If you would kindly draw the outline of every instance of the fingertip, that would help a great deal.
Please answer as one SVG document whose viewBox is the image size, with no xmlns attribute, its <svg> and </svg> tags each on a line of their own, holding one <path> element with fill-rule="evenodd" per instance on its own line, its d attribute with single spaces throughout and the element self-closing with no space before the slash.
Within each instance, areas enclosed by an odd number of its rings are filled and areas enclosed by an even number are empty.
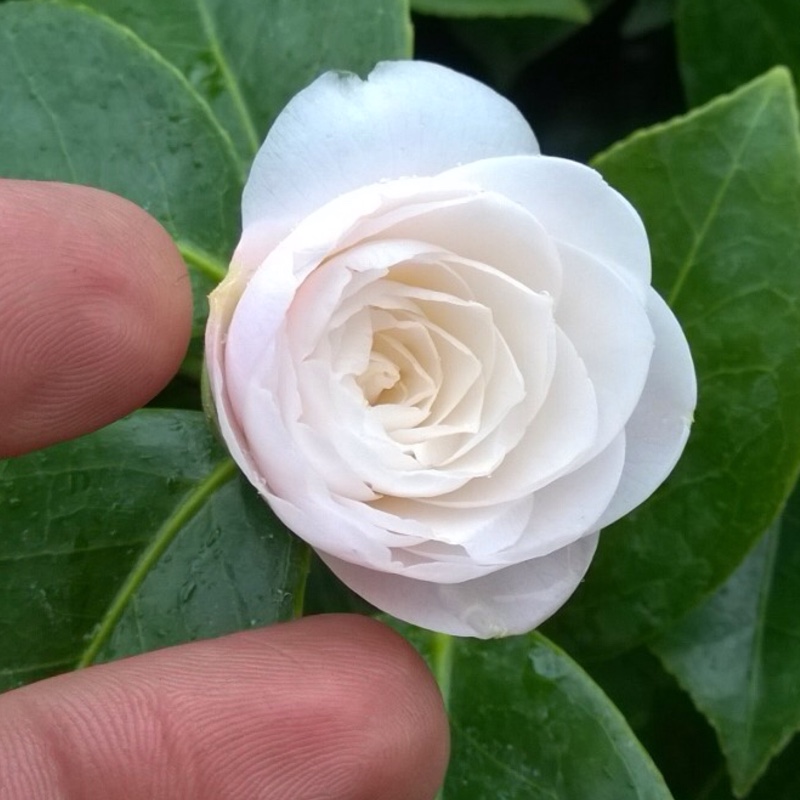
<svg viewBox="0 0 800 800">
<path fill-rule="evenodd" d="M 93 188 L 54 183 L 5 180 L 0 181 L 0 374 L 4 391 L 0 394 L 0 456 L 16 455 L 94 430 L 148 402 L 177 370 L 189 340 L 192 304 L 188 274 L 177 249 L 160 224 L 139 207 L 118 196 Z"/>
<path fill-rule="evenodd" d="M 324 796 L 330 800 L 432 800 L 443 778 L 449 747 L 447 721 L 436 685 L 421 659 L 403 639 L 379 623 L 353 616 L 320 616 L 198 643 L 171 648 L 52 679 L 0 697 L 0 762 L 12 765 L 6 776 L 9 800 L 62 796 L 101 796 L 107 798 L 192 797 L 196 800 L 224 797 L 266 797 L 277 800 Z"/>
<path fill-rule="evenodd" d="M 258 796 L 259 789 L 275 800 L 322 794 L 332 800 L 432 800 L 442 782 L 449 757 L 449 725 L 437 684 L 419 654 L 398 634 L 380 622 L 357 615 L 321 615 L 218 640 L 228 669 L 241 678 L 256 669 L 261 692 L 233 693 L 221 708 L 207 707 L 193 720 L 192 729 L 209 731 L 204 759 L 224 781 L 232 796 Z M 214 741 L 215 731 L 235 728 L 239 734 Z M 234 773 L 225 765 L 238 765 Z"/>
<path fill-rule="evenodd" d="M 440 691 L 432 674 L 419 654 L 404 638 L 386 625 L 368 617 L 352 615 L 323 615 L 298 621 L 287 633 L 308 641 L 327 642 L 326 648 L 318 650 L 316 668 L 329 673 L 339 689 L 326 695 L 332 704 L 329 713 L 349 735 L 331 735 L 330 748 L 337 753 L 330 761 L 339 765 L 335 796 L 355 800 L 396 800 L 433 798 L 443 781 L 449 757 L 449 724 Z"/>
</svg>

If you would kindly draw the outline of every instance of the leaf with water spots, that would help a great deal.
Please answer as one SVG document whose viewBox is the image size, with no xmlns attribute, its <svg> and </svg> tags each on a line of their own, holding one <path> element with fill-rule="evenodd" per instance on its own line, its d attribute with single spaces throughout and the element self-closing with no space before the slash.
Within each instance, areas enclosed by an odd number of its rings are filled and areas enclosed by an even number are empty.
<svg viewBox="0 0 800 800">
<path fill-rule="evenodd" d="M 91 435 L 20 458 L 0 462 L 0 633 L 0 691 L 76 666 L 285 619 L 292 615 L 294 592 L 302 584 L 304 550 L 252 490 L 214 440 L 201 413 L 184 411 L 142 411 Z"/>
<path fill-rule="evenodd" d="M 291 97 L 325 70 L 337 69 L 365 74 L 380 60 L 407 58 L 411 56 L 411 28 L 405 0 L 349 0 L 345 3 L 314 0 L 143 0 L 72 0 L 75 5 L 87 5 L 127 26 L 181 70 L 209 104 L 218 120 L 229 132 L 244 160 L 249 163 L 275 117 Z"/>
<path fill-rule="evenodd" d="M 539 634 L 487 641 L 452 638 L 418 630 L 393 622 L 421 651 L 437 675 L 449 708 L 452 734 L 452 757 L 441 800 L 638 800 L 671 800 L 671 795 L 659 773 L 618 710 L 583 670 L 556 646 Z"/>
</svg>

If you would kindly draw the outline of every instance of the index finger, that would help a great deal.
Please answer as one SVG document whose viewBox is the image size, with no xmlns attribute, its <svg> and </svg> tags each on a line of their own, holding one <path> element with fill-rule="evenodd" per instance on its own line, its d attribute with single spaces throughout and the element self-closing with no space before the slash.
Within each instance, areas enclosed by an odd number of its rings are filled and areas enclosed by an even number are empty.
<svg viewBox="0 0 800 800">
<path fill-rule="evenodd" d="M 187 347 L 191 326 L 191 288 L 184 263 L 166 231 L 144 211 L 123 198 L 96 189 L 56 183 L 0 180 L 0 457 L 11 456 L 90 432 L 138 408 L 160 391 L 177 369 Z"/>
</svg>

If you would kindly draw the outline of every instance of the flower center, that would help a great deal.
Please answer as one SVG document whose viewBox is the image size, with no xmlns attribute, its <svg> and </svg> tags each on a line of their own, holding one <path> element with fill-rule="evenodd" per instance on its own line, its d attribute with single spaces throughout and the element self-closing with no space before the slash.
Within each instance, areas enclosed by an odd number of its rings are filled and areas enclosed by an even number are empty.
<svg viewBox="0 0 800 800">
<path fill-rule="evenodd" d="M 387 355 L 373 350 L 370 355 L 369 362 L 366 369 L 356 380 L 363 392 L 368 404 L 373 405 L 380 402 L 381 394 L 393 388 L 401 379 L 401 373 L 399 368 Z"/>
</svg>

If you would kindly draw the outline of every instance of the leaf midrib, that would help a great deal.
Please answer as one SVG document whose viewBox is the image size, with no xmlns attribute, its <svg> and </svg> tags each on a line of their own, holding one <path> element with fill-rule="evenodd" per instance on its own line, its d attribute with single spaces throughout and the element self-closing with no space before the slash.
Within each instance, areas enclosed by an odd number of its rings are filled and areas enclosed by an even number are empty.
<svg viewBox="0 0 800 800">
<path fill-rule="evenodd" d="M 697 255 L 705 240 L 711 226 L 718 214 L 724 199 L 736 174 L 740 171 L 742 158 L 750 143 L 752 137 L 759 124 L 760 119 L 776 91 L 773 87 L 771 91 L 765 92 L 760 106 L 750 119 L 746 134 L 742 139 L 739 147 L 733 153 L 731 157 L 731 168 L 722 182 L 709 207 L 708 212 L 693 239 L 692 244 L 683 262 L 679 268 L 672 288 L 667 298 L 668 305 L 673 308 L 695 264 Z"/>
<path fill-rule="evenodd" d="M 178 534 L 199 512 L 213 494 L 236 476 L 236 465 L 229 457 L 222 461 L 182 499 L 173 512 L 156 532 L 151 543 L 142 554 L 112 601 L 76 664 L 77 668 L 89 666 L 94 662 L 100 651 L 109 639 L 136 592 L 152 569 Z"/>
<path fill-rule="evenodd" d="M 754 633 L 745 700 L 745 709 L 744 730 L 741 738 L 742 748 L 739 753 L 730 753 L 729 763 L 739 763 L 743 756 L 749 763 L 753 753 L 754 726 L 757 717 L 759 702 L 758 687 L 760 683 L 763 670 L 765 634 L 768 614 L 772 598 L 772 590 L 781 535 L 781 526 L 777 527 L 769 544 L 769 550 L 763 566 L 763 574 L 756 612 Z M 758 775 L 753 775 L 744 785 L 739 785 L 738 790 L 749 790 Z M 762 761 L 762 771 L 765 765 Z"/>
</svg>

